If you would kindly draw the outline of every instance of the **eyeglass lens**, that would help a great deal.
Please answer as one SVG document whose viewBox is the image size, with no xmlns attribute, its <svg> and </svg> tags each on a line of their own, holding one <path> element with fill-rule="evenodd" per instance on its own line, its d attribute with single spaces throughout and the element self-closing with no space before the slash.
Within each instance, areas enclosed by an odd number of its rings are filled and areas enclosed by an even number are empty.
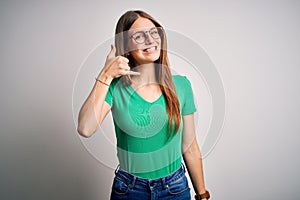
<svg viewBox="0 0 300 200">
<path fill-rule="evenodd" d="M 145 41 L 148 36 L 147 32 L 153 39 L 158 39 L 160 37 L 159 32 L 157 27 L 153 27 L 155 28 L 152 28 L 148 31 L 139 31 L 135 33 L 131 36 L 136 42 L 140 44 L 145 42 Z"/>
</svg>

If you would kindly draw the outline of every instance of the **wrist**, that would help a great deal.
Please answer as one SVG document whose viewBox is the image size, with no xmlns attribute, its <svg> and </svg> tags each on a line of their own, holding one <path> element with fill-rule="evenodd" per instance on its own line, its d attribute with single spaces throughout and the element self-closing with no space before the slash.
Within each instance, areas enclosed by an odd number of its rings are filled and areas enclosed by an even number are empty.
<svg viewBox="0 0 300 200">
<path fill-rule="evenodd" d="M 207 190 L 205 189 L 201 189 L 197 191 L 196 190 L 196 194 L 202 194 L 206 192 Z"/>
<path fill-rule="evenodd" d="M 206 191 L 204 193 L 196 194 L 195 196 L 195 200 L 208 200 L 210 198 L 210 194 L 208 190 L 204 190 Z"/>
<path fill-rule="evenodd" d="M 100 73 L 97 79 L 98 79 L 108 84 L 110 84 L 112 81 L 113 79 L 114 78 L 109 75 L 104 71 Z"/>
<path fill-rule="evenodd" d="M 202 186 L 195 189 L 195 193 L 198 194 L 202 194 L 206 193 L 207 190 L 203 184 Z"/>
</svg>

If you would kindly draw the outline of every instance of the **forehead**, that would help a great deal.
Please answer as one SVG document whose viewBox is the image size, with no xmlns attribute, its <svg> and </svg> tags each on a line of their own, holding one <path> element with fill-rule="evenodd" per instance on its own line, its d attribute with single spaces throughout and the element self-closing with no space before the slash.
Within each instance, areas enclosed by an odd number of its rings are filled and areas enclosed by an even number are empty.
<svg viewBox="0 0 300 200">
<path fill-rule="evenodd" d="M 154 23 L 150 20 L 146 18 L 140 17 L 132 24 L 132 25 L 130 29 L 128 30 L 141 30 L 148 29 L 154 27 L 155 27 Z"/>
</svg>

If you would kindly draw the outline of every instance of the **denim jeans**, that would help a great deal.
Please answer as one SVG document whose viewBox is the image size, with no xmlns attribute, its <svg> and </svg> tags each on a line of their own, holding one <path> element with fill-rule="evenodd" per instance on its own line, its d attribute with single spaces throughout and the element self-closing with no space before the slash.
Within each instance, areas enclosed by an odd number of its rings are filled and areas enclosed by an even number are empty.
<svg viewBox="0 0 300 200">
<path fill-rule="evenodd" d="M 115 176 L 112 187 L 111 196 L 111 200 L 172 200 L 191 200 L 190 189 L 188 185 L 187 179 L 185 175 L 185 169 L 182 164 L 179 169 L 173 173 L 167 176 L 161 178 L 155 179 L 147 179 L 138 177 L 131 174 L 121 169 L 117 168 L 115 172 Z"/>
</svg>

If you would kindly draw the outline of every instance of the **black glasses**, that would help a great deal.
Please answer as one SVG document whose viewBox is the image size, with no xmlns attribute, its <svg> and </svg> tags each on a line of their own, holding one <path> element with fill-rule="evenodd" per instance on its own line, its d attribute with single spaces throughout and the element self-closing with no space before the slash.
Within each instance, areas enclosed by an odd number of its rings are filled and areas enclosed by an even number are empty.
<svg viewBox="0 0 300 200">
<path fill-rule="evenodd" d="M 139 31 L 130 36 L 130 38 L 134 39 L 136 43 L 141 44 L 142 44 L 147 40 L 145 39 L 149 37 L 147 33 L 149 33 L 149 34 L 153 39 L 157 39 L 161 37 L 160 36 L 159 31 L 163 28 L 159 27 L 154 27 L 152 28 L 148 31 Z"/>
</svg>

